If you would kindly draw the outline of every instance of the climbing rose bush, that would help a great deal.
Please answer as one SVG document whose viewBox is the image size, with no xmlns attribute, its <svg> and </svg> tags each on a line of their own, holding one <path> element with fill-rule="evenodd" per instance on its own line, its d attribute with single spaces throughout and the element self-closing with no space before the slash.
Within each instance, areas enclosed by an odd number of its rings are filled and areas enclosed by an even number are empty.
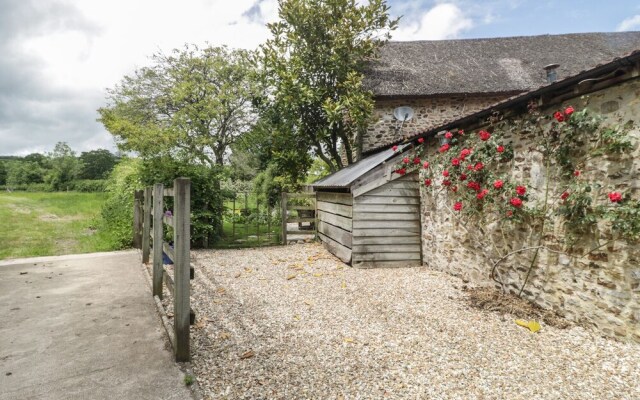
<svg viewBox="0 0 640 400">
<path fill-rule="evenodd" d="M 513 178 L 514 152 L 511 143 L 503 141 L 504 132 L 513 128 L 491 124 L 490 128 L 478 130 L 476 134 L 466 135 L 462 129 L 445 132 L 437 150 L 433 151 L 434 142 L 418 138 L 412 151 L 402 159 L 402 165 L 397 166 L 396 173 L 403 175 L 418 169 L 422 172 L 424 185 L 433 191 L 433 195 L 445 194 L 451 201 L 452 210 L 469 217 L 493 215 L 497 218 L 523 223 L 534 217 L 562 216 L 579 231 L 585 231 L 600 220 L 609 219 L 615 229 L 624 225 L 627 232 L 617 232 L 629 239 L 640 239 L 640 220 L 629 230 L 629 223 L 622 224 L 621 219 L 636 212 L 637 201 L 626 200 L 624 194 L 613 190 L 608 193 L 608 204 L 622 209 L 596 206 L 607 193 L 593 190 L 591 183 L 581 179 L 585 159 L 594 156 L 628 152 L 632 147 L 624 131 L 601 127 L 602 118 L 588 114 L 587 110 L 576 111 L 573 105 L 554 112 L 549 116 L 537 114 L 536 106 L 530 105 L 530 114 L 537 119 L 526 127 L 529 131 L 539 130 L 541 151 L 551 167 L 555 167 L 554 176 L 547 176 L 547 180 L 560 181 L 561 193 L 555 200 L 542 198 L 539 192 L 531 202 L 526 184 Z M 592 135 L 596 133 L 598 138 L 593 149 L 585 150 L 580 147 L 578 138 L 582 135 Z"/>
</svg>

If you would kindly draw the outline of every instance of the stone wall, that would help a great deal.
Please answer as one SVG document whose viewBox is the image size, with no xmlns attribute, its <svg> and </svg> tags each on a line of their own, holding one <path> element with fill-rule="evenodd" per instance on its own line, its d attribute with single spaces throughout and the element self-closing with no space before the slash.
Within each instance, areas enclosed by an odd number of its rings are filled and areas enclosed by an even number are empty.
<svg viewBox="0 0 640 400">
<path fill-rule="evenodd" d="M 492 104 L 504 99 L 509 95 L 486 96 L 470 95 L 459 95 L 447 97 L 435 97 L 391 100 L 385 99 L 376 99 L 374 111 L 374 123 L 370 125 L 363 139 L 363 148 L 364 152 L 399 139 L 406 135 L 413 135 L 424 131 L 430 128 L 438 126 L 445 122 L 485 108 Z M 393 115 L 394 109 L 401 106 L 411 106 L 414 111 L 414 118 L 403 125 L 402 132 L 398 129 L 400 125 Z"/>
<path fill-rule="evenodd" d="M 530 279 L 523 294 L 529 300 L 547 309 L 553 309 L 570 320 L 597 327 L 604 334 L 640 342 L 640 245 L 616 241 L 583 258 L 573 257 L 562 252 L 540 251 Z M 499 258 L 497 248 L 504 254 L 514 249 L 537 245 L 533 229 L 522 227 L 505 235 L 493 224 L 459 223 L 451 211 L 452 199 L 434 195 L 434 191 L 423 186 L 421 192 L 424 264 L 468 279 L 475 283 L 496 285 L 489 278 L 493 262 Z M 578 110 L 585 107 L 605 117 L 607 125 L 621 125 L 634 120 L 635 126 L 630 133 L 634 138 L 633 157 L 612 158 L 587 164 L 582 171 L 581 179 L 604 183 L 606 188 L 624 192 L 630 191 L 635 199 L 640 198 L 640 130 L 640 79 L 636 79 L 581 97 L 574 98 L 543 112 L 549 113 L 572 104 Z M 514 134 L 503 138 L 505 143 L 512 142 L 515 152 L 515 167 L 512 172 L 512 179 L 526 185 L 531 192 L 539 195 L 545 186 L 545 166 L 539 153 L 535 151 L 534 137 Z M 502 264 L 500 278 L 510 292 L 517 292 L 522 285 L 534 251 L 526 251 L 510 257 Z M 583 237 L 577 243 L 571 254 L 582 254 L 596 246 L 594 237 Z M 548 234 L 561 244 L 566 233 L 559 217 L 553 224 L 553 230 Z M 558 186 L 553 188 L 550 198 L 557 199 L 563 189 Z M 566 250 L 560 246 L 556 250 Z"/>
</svg>

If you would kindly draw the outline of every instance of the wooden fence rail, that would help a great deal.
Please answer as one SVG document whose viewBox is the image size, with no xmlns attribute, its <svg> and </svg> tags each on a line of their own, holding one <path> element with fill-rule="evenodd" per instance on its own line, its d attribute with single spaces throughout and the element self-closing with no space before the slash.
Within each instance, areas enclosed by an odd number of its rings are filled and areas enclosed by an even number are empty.
<svg viewBox="0 0 640 400">
<path fill-rule="evenodd" d="M 281 199 L 282 225 L 282 243 L 286 245 L 287 243 L 287 234 L 310 234 L 317 235 L 317 215 L 318 215 L 316 198 L 315 193 L 287 193 L 283 192 Z M 312 230 L 289 230 L 287 223 L 298 223 L 300 227 L 300 223 L 311 223 Z M 296 205 L 290 204 L 289 199 L 308 199 L 307 203 L 311 203 L 311 205 Z M 297 217 L 289 217 L 288 211 L 297 211 L 298 215 Z M 312 213 L 308 213 L 308 211 L 315 211 Z M 299 212 L 303 210 L 303 214 Z"/>
<path fill-rule="evenodd" d="M 161 183 L 144 189 L 144 207 L 138 207 L 143 202 L 138 199 L 134 204 L 134 221 L 142 221 L 142 230 L 137 225 L 134 229 L 134 244 L 136 240 L 136 232 L 141 231 L 141 243 L 143 258 L 143 263 L 148 264 L 151 251 L 153 256 L 152 283 L 152 295 L 157 298 L 159 305 L 163 295 L 163 283 L 173 297 L 174 306 L 173 314 L 174 329 L 173 335 L 169 335 L 177 362 L 190 361 L 190 348 L 189 325 L 195 323 L 195 316 L 190 306 L 190 281 L 194 276 L 194 269 L 190 262 L 190 178 L 179 178 L 174 181 L 173 188 L 165 188 Z M 164 224 L 173 228 L 173 249 L 164 239 Z M 174 264 L 174 278 L 165 270 L 163 262 L 163 252 Z M 173 211 L 164 212 L 164 197 L 174 197 Z"/>
</svg>

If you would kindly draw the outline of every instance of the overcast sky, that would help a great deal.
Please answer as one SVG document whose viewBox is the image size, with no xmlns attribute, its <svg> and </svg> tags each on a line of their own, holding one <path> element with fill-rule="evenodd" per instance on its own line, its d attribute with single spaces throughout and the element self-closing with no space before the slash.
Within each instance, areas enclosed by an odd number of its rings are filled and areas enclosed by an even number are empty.
<svg viewBox="0 0 640 400">
<path fill-rule="evenodd" d="M 254 49 L 268 37 L 264 24 L 277 17 L 277 0 L 59 0 L 0 0 L 0 154 L 7 155 L 51 151 L 57 141 L 67 141 L 76 152 L 100 148 L 114 149 L 113 140 L 97 121 L 96 109 L 104 105 L 105 88 L 114 86 L 123 76 L 148 63 L 148 56 L 157 51 L 168 51 L 186 43 L 224 45 Z M 437 1 L 427 0 L 388 0 L 393 15 L 403 16 L 399 30 L 394 34 L 394 40 L 447 39 L 603 31 L 640 30 L 640 3 L 632 0 L 555 1 L 495 0 L 478 1 L 460 0 Z"/>
</svg>

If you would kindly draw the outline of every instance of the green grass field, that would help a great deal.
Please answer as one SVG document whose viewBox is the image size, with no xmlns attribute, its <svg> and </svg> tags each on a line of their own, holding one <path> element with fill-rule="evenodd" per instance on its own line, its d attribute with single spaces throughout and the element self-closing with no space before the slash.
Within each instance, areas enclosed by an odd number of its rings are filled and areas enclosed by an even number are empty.
<svg viewBox="0 0 640 400">
<path fill-rule="evenodd" d="M 55 193 L 32 193 L 20 192 L 8 193 L 0 193 L 0 259 L 17 258 L 37 256 L 70 254 L 112 250 L 109 243 L 108 233 L 95 229 L 103 202 L 107 196 L 103 193 L 79 193 L 75 192 Z"/>
</svg>

